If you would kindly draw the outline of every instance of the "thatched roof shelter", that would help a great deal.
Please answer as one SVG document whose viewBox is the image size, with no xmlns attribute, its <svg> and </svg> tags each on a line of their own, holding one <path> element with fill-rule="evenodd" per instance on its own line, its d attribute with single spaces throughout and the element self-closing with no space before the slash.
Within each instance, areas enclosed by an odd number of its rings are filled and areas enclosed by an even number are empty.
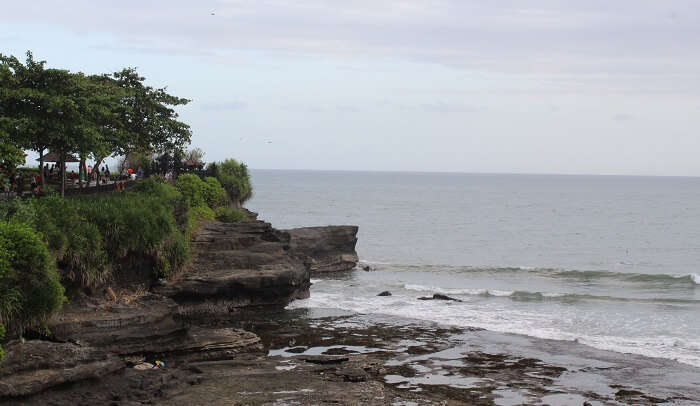
<svg viewBox="0 0 700 406">
<path fill-rule="evenodd" d="M 52 152 L 50 152 L 43 157 L 43 161 L 46 162 L 56 162 L 56 163 L 61 161 L 60 156 L 60 154 Z M 80 160 L 74 156 L 70 154 L 66 154 L 66 158 L 65 162 L 80 162 Z M 36 161 L 40 161 L 40 159 L 36 159 Z"/>
</svg>

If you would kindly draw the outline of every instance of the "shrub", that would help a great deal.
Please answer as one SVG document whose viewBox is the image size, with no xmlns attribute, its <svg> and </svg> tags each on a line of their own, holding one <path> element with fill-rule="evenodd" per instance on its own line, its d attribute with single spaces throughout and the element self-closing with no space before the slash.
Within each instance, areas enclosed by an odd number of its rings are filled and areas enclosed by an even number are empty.
<svg viewBox="0 0 700 406">
<path fill-rule="evenodd" d="M 225 190 L 220 183 L 215 177 L 206 177 L 204 182 L 203 195 L 205 201 L 209 207 L 213 209 L 227 204 L 228 199 L 227 194 Z"/>
<path fill-rule="evenodd" d="M 250 182 L 250 178 L 247 167 L 244 163 L 240 163 L 233 159 L 229 159 L 215 165 L 216 171 L 216 177 L 228 194 L 231 201 L 240 205 L 252 197 L 252 186 Z"/>
<path fill-rule="evenodd" d="M 139 193 L 153 197 L 155 197 L 168 203 L 178 204 L 183 199 L 182 195 L 177 188 L 167 183 L 163 178 L 156 176 L 152 176 L 144 180 L 135 184 L 130 191 Z"/>
<path fill-rule="evenodd" d="M 55 263 L 49 252 L 47 246 L 36 232 L 26 225 L 12 222 L 2 221 L 0 225 L 0 323 L 13 329 L 21 331 L 28 326 L 34 326 L 44 323 L 52 314 L 60 309 L 65 300 L 64 289 L 60 283 L 55 268 Z"/>
<path fill-rule="evenodd" d="M 14 198 L 0 205 L 0 220 L 12 221 L 33 226 L 35 221 L 36 214 L 35 209 L 33 204 L 33 200 L 23 200 L 19 198 Z"/>
<path fill-rule="evenodd" d="M 169 276 L 169 275 L 182 269 L 186 263 L 190 256 L 190 251 L 188 242 L 185 238 L 182 233 L 175 233 L 163 244 L 163 248 L 159 253 L 156 262 L 155 268 L 157 277 L 162 278 Z"/>
<path fill-rule="evenodd" d="M 192 174 L 182 174 L 177 178 L 176 185 L 177 188 L 183 196 L 188 207 L 192 207 L 205 205 L 206 203 L 204 195 L 205 194 L 204 190 L 206 187 L 205 183 L 196 175 Z"/>
<path fill-rule="evenodd" d="M 156 266 L 156 273 L 160 275 L 181 269 L 189 256 L 189 247 L 181 234 L 186 229 L 187 213 L 183 197 L 176 188 L 162 181 L 149 179 L 138 183 L 132 191 L 120 194 L 93 195 L 64 199 L 53 197 L 37 200 L 11 202 L 0 206 L 0 217 L 29 225 L 38 231 L 56 257 L 62 280 L 84 287 L 94 287 L 106 282 L 111 276 L 117 264 L 128 265 L 122 260 L 128 256 L 153 259 Z M 182 221 L 178 223 L 175 213 L 182 213 Z M 213 219 L 213 212 L 208 217 Z"/>
<path fill-rule="evenodd" d="M 83 286 L 94 286 L 104 282 L 109 275 L 108 263 L 102 234 L 97 224 L 85 218 L 89 206 L 79 199 L 72 200 L 55 197 L 50 197 L 36 201 L 34 210 L 35 214 L 34 226 L 44 237 L 54 254 L 62 272 L 62 277 L 69 281 L 77 283 Z"/>
<path fill-rule="evenodd" d="M 230 223 L 234 223 L 241 222 L 249 220 L 247 216 L 242 210 L 235 209 L 228 207 L 218 207 L 215 211 L 216 219 L 223 222 Z"/>
</svg>

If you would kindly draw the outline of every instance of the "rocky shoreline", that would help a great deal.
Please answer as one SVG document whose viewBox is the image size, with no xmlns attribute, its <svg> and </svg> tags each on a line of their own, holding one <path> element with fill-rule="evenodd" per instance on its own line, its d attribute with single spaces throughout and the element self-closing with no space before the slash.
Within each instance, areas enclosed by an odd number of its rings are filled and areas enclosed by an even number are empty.
<svg viewBox="0 0 700 406">
<path fill-rule="evenodd" d="M 700 404 L 700 370 L 677 362 L 598 350 L 577 343 L 538 339 L 471 328 L 452 328 L 425 322 L 372 315 L 349 314 L 337 311 L 283 310 L 291 300 L 309 297 L 310 276 L 353 269 L 357 263 L 357 226 L 315 227 L 281 231 L 252 216 L 252 222 L 236 224 L 205 223 L 192 242 L 197 255 L 188 271 L 173 280 L 150 284 L 137 291 L 117 292 L 116 299 L 84 298 L 69 305 L 49 326 L 52 335 L 6 345 L 7 358 L 0 366 L 0 405 L 138 405 L 142 404 L 211 405 L 349 404 L 354 405 L 494 405 L 547 404 L 555 405 Z M 432 297 L 424 299 L 443 300 L 448 307 L 451 298 Z M 154 368 L 156 360 L 166 362 L 165 368 Z"/>
<path fill-rule="evenodd" d="M 10 341 L 6 346 L 6 359 L 0 366 L 0 401 L 11 404 L 35 403 L 34 396 L 51 396 L 53 390 L 70 385 L 110 381 L 115 376 L 135 374 L 129 367 L 147 366 L 156 359 L 168 360 L 167 364 L 175 368 L 193 362 L 231 359 L 237 354 L 261 350 L 260 339 L 255 334 L 228 326 L 226 320 L 243 308 L 262 307 L 282 308 L 294 299 L 308 297 L 311 272 L 351 270 L 358 262 L 355 249 L 357 226 L 337 226 L 281 231 L 258 219 L 256 213 L 250 213 L 250 221 L 238 223 L 205 222 L 191 241 L 196 256 L 186 271 L 173 280 L 152 282 L 144 280 L 120 290 L 117 296 L 110 287 L 108 297 L 83 296 L 75 298 L 48 325 L 49 334 L 30 333 L 35 339 Z M 116 394 L 122 385 L 115 385 Z M 299 243 L 292 235 L 299 235 Z"/>
</svg>

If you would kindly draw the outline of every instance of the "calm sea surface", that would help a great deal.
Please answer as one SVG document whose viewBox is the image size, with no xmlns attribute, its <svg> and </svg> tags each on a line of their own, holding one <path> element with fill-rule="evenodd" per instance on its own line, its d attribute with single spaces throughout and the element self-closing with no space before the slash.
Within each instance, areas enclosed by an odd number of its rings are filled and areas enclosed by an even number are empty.
<svg viewBox="0 0 700 406">
<path fill-rule="evenodd" d="M 335 224 L 355 224 L 360 226 L 358 252 L 362 261 L 377 269 L 373 272 L 358 271 L 342 276 L 319 277 L 315 282 L 310 299 L 294 302 L 290 307 L 333 308 L 365 313 L 379 313 L 555 339 L 574 340 L 603 349 L 669 358 L 700 367 L 700 178 L 680 178 L 342 172 L 254 170 L 252 177 L 256 196 L 247 206 L 278 228 Z M 417 297 L 439 292 L 463 299 L 463 303 L 417 301 Z M 393 292 L 392 297 L 376 297 L 383 289 Z"/>
</svg>

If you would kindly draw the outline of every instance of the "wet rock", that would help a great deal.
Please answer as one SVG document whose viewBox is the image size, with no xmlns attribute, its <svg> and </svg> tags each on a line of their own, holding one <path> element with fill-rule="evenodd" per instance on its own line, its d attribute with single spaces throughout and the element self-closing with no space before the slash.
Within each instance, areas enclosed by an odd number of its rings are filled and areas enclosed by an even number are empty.
<svg viewBox="0 0 700 406">
<path fill-rule="evenodd" d="M 360 368 L 344 368 L 332 372 L 337 376 L 342 377 L 344 381 L 349 382 L 362 382 L 366 381 L 368 377 L 366 372 Z"/>
<path fill-rule="evenodd" d="M 359 260 L 356 249 L 358 226 L 328 226 L 326 227 L 309 227 L 286 230 L 290 238 L 290 252 L 304 261 L 312 273 L 325 272 L 334 272 L 351 270 L 355 268 Z"/>
<path fill-rule="evenodd" d="M 462 302 L 462 300 L 450 297 L 450 296 L 435 293 L 432 297 L 419 297 L 418 300 L 440 300 L 449 301 Z"/>
<path fill-rule="evenodd" d="M 363 270 L 367 272 L 369 272 L 375 270 L 368 265 L 365 266 L 363 266 L 362 269 Z"/>
<path fill-rule="evenodd" d="M 295 358 L 305 361 L 309 363 L 325 365 L 332 364 L 339 364 L 348 361 L 350 357 L 344 356 L 319 355 L 302 355 Z"/>
<path fill-rule="evenodd" d="M 384 291 L 380 293 L 376 296 L 392 296 L 392 293 L 388 291 Z"/>
</svg>

